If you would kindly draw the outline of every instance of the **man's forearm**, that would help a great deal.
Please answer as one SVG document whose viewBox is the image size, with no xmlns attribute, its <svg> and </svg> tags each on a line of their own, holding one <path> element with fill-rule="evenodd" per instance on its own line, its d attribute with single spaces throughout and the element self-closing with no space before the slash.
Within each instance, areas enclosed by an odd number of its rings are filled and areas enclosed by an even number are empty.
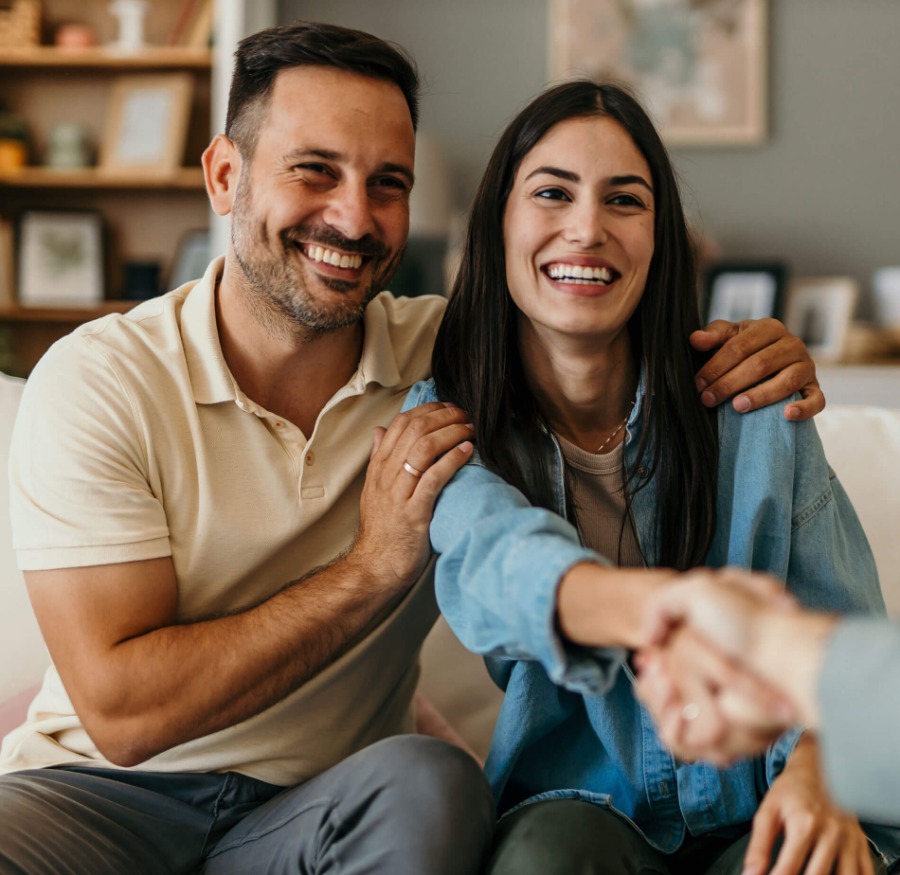
<svg viewBox="0 0 900 875">
<path fill-rule="evenodd" d="M 574 566 L 562 577 L 557 594 L 557 617 L 560 629 L 566 638 L 576 644 L 595 647 L 619 646 L 631 649 L 642 646 L 645 642 L 647 603 L 660 586 L 671 580 L 673 572 L 663 569 L 624 569 L 605 567 L 585 561 Z"/>
<path fill-rule="evenodd" d="M 105 756 L 118 765 L 134 765 L 172 747 L 241 722 L 271 706 L 315 676 L 345 652 L 388 612 L 404 591 L 376 579 L 369 568 L 352 554 L 290 585 L 260 605 L 232 615 L 178 625 L 167 624 L 119 642 L 80 667 L 86 667 L 91 677 L 70 678 L 61 668 L 61 674 L 86 729 Z"/>
</svg>

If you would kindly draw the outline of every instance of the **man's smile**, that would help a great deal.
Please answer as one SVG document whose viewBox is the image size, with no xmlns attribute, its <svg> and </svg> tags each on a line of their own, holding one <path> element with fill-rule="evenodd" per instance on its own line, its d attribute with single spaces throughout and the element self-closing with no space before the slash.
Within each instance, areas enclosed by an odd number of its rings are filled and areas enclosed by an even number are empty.
<svg viewBox="0 0 900 875">
<path fill-rule="evenodd" d="M 305 244 L 302 248 L 307 257 L 312 261 L 322 263 L 342 269 L 357 270 L 363 265 L 364 257 L 357 253 L 352 254 L 344 253 L 316 244 Z"/>
</svg>

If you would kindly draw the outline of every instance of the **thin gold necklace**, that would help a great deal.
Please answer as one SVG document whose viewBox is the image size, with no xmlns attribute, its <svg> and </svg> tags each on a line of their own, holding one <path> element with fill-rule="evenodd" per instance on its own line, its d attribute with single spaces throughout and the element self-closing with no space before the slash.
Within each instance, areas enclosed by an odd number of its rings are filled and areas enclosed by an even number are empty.
<svg viewBox="0 0 900 875">
<path fill-rule="evenodd" d="M 631 409 L 634 405 L 633 400 L 629 407 L 629 411 L 621 423 L 616 428 L 596 450 L 594 454 L 600 454 L 603 450 L 616 436 L 624 427 L 626 425 L 631 413 Z"/>
</svg>

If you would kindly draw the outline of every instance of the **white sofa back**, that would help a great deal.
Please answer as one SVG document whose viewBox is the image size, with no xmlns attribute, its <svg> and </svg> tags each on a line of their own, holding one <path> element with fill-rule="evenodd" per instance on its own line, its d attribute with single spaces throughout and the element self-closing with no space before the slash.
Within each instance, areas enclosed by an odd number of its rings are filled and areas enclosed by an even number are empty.
<svg viewBox="0 0 900 875">
<path fill-rule="evenodd" d="M 900 619 L 900 410 L 867 406 L 831 405 L 815 419 L 828 460 L 852 501 L 874 552 L 887 611 L 892 618 Z"/>
<path fill-rule="evenodd" d="M 28 601 L 22 576 L 17 568 L 11 542 L 8 493 L 7 463 L 11 430 L 24 382 L 0 373 L 0 666 L 0 731 L 20 721 L 31 692 L 39 682 L 48 663 L 48 656 Z"/>
<path fill-rule="evenodd" d="M 868 407 L 831 406 L 816 419 L 828 457 L 856 507 L 874 550 L 889 613 L 900 619 L 900 411 Z M 0 736 L 23 720 L 28 702 L 49 661 L 26 595 L 23 577 L 17 569 L 11 543 L 6 466 L 10 433 L 24 383 L 0 373 L 0 539 Z M 489 679 L 481 660 L 462 647 L 442 620 L 427 639 L 423 653 L 421 689 L 481 756 L 486 752 L 501 695 Z"/>
</svg>

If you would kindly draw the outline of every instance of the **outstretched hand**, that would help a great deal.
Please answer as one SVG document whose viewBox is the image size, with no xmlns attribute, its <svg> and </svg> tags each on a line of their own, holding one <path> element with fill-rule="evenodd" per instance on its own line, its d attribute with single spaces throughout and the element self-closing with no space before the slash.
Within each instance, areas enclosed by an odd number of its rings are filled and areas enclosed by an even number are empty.
<svg viewBox="0 0 900 875">
<path fill-rule="evenodd" d="M 636 687 L 637 694 L 653 715 L 659 736 L 674 754 L 684 761 L 704 760 L 717 765 L 726 765 L 738 758 L 761 752 L 794 721 L 795 711 L 779 691 L 723 654 L 692 630 L 682 627 L 672 633 L 665 647 L 650 648 L 639 653 L 635 660 L 639 672 Z"/>
<path fill-rule="evenodd" d="M 733 396 L 732 407 L 742 413 L 768 405 L 800 392 L 802 399 L 790 402 L 784 409 L 785 418 L 798 421 L 811 418 L 825 408 L 825 398 L 816 378 L 815 365 L 802 341 L 790 333 L 780 321 L 768 318 L 757 320 L 747 320 L 736 323 L 717 320 L 690 335 L 690 344 L 699 351 L 718 350 L 696 375 L 697 387 L 705 406 L 714 406 Z"/>
<path fill-rule="evenodd" d="M 438 402 L 432 402 L 398 414 L 387 429 L 377 428 L 374 434 L 374 444 L 361 497 L 359 534 L 351 551 L 355 559 L 365 562 L 370 570 L 388 586 L 400 592 L 413 583 L 424 569 L 430 554 L 429 526 L 437 497 L 442 489 L 471 456 L 473 448 L 471 441 L 473 430 L 466 413 L 454 406 Z"/>
<path fill-rule="evenodd" d="M 775 614 L 798 614 L 796 604 L 775 579 L 734 569 L 712 570 L 701 569 L 684 574 L 680 580 L 658 591 L 647 612 L 644 639 L 648 645 L 635 657 L 639 673 L 637 692 L 657 721 L 660 738 L 684 760 L 706 759 L 720 765 L 762 750 L 788 726 L 800 719 L 796 705 L 771 678 L 761 674 L 752 659 L 760 648 L 759 625 Z"/>
</svg>

